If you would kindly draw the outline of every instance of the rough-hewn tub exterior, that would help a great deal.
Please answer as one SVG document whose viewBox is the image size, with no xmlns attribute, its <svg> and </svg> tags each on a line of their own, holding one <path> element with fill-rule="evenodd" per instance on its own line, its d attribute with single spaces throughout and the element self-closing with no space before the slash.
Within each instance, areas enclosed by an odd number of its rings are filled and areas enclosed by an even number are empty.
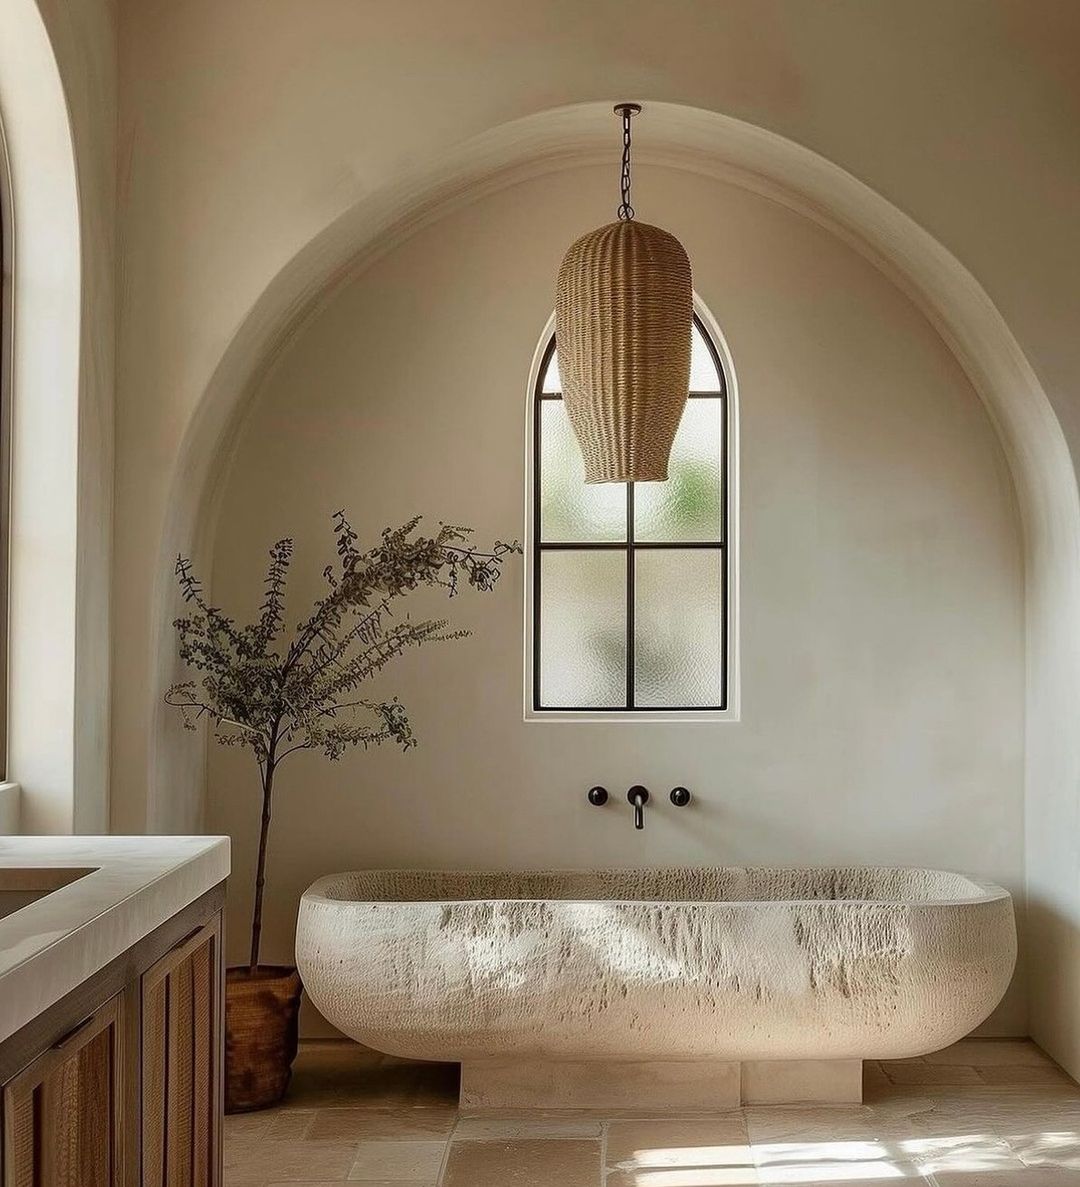
<svg viewBox="0 0 1080 1187">
<path fill-rule="evenodd" d="M 473 1062 L 486 1060 L 683 1062 L 842 1061 L 910 1056 L 938 1049 L 965 1035 L 991 1013 L 1008 986 L 1016 959 L 1012 898 L 998 886 L 949 872 L 887 868 L 737 868 L 733 867 L 503 873 L 372 871 L 333 875 L 316 882 L 301 898 L 296 955 L 308 994 L 322 1013 L 346 1034 L 380 1051 L 414 1058 Z"/>
</svg>

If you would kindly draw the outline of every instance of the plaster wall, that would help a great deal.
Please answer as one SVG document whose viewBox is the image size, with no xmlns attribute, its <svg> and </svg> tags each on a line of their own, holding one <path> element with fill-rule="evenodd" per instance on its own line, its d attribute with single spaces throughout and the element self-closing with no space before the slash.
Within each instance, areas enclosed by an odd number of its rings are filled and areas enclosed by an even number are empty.
<svg viewBox="0 0 1080 1187">
<path fill-rule="evenodd" d="M 463 595 L 448 607 L 473 638 L 406 658 L 380 685 L 409 704 L 422 745 L 407 756 L 385 749 L 327 764 L 303 754 L 280 773 L 264 958 L 290 958 L 298 893 L 327 870 L 388 866 L 452 868 L 763 863 L 893 863 L 964 869 L 1023 893 L 1023 560 L 1011 477 L 985 410 L 947 347 L 911 301 L 857 253 L 814 223 L 745 190 L 671 169 L 640 168 L 634 190 L 638 211 L 681 236 L 695 265 L 695 286 L 723 330 L 736 364 L 741 404 L 741 723 L 559 723 L 523 721 L 522 564 L 514 564 L 490 599 Z M 611 171 L 584 167 L 513 187 L 447 216 L 387 254 L 341 291 L 286 350 L 249 411 L 223 493 L 213 556 L 213 599 L 232 611 L 254 612 L 266 547 L 282 533 L 297 536 L 294 618 L 330 557 L 329 512 L 346 505 L 366 535 L 415 513 L 474 525 L 484 537 L 520 537 L 524 530 L 524 440 L 529 363 L 550 310 L 552 279 L 567 242 L 611 207 Z M 207 826 L 234 839 L 229 931 L 236 959 L 243 955 L 259 801 L 248 756 L 214 747 L 209 754 Z M 657 791 L 644 833 L 635 832 L 621 791 L 638 780 Z M 991 1029 L 1022 1034 L 1026 1021 L 1022 976 Z M 684 814 L 666 804 L 666 790 L 681 782 L 694 789 L 697 802 Z M 590 808 L 583 792 L 597 781 L 616 791 L 607 810 Z"/>
<path fill-rule="evenodd" d="M 438 3 L 415 3 L 399 9 L 326 1 L 306 6 L 302 21 L 290 0 L 236 0 L 228 5 L 141 0 L 121 7 L 121 199 L 125 230 L 120 347 L 116 572 L 125 576 L 114 606 L 127 629 L 116 642 L 115 828 L 144 827 L 149 740 L 161 726 L 149 684 L 156 552 L 180 442 L 226 344 L 272 277 L 331 221 L 385 184 L 497 123 L 554 105 L 625 93 L 728 112 L 823 152 L 898 204 L 958 253 L 999 303 L 1046 383 L 1074 450 L 1080 448 L 1080 408 L 1072 408 L 1072 380 L 1080 371 L 1075 276 L 1080 267 L 1080 240 L 1072 214 L 1080 189 L 1074 127 L 1080 96 L 1068 59 L 1080 16 L 1073 6 L 1008 0 L 868 5 L 855 0 L 813 7 L 791 0 L 619 5 L 477 1 L 453 23 Z"/>
<path fill-rule="evenodd" d="M 217 371 L 230 346 L 267 329 L 258 302 L 290 263 L 339 218 L 488 128 L 555 105 L 630 95 L 728 113 L 824 154 L 910 215 L 966 267 L 1016 335 L 996 360 L 1030 432 L 1009 448 L 1013 472 L 1029 478 L 1034 498 L 1021 491 L 1028 553 L 1027 867 L 1034 937 L 1032 1033 L 1075 1072 L 1080 1070 L 1080 841 L 1078 752 L 1074 742 L 1080 648 L 1071 632 L 1079 603 L 1075 479 L 1036 445 L 1062 433 L 1074 459 L 1080 454 L 1079 270 L 1080 151 L 1078 147 L 1080 7 L 1055 0 L 912 0 L 904 5 L 841 0 L 823 6 L 783 0 L 570 3 L 474 0 L 452 20 L 435 0 L 395 6 L 320 0 L 299 11 L 291 0 L 128 1 L 120 5 L 120 276 L 115 620 L 125 625 L 113 640 L 112 827 L 125 832 L 146 827 L 155 742 L 163 732 L 153 651 L 169 609 L 154 591 L 171 500 L 197 477 L 181 454 L 206 392 L 246 381 L 238 370 Z M 202 754 L 189 748 L 170 763 L 179 789 L 176 813 L 154 818 L 155 827 L 192 828 L 186 787 L 201 781 Z M 978 381 L 988 353 L 978 341 L 959 344 L 958 354 Z M 332 276 L 340 264 L 321 244 L 308 256 L 311 275 Z M 1041 381 L 1049 407 L 1028 398 Z"/>
</svg>

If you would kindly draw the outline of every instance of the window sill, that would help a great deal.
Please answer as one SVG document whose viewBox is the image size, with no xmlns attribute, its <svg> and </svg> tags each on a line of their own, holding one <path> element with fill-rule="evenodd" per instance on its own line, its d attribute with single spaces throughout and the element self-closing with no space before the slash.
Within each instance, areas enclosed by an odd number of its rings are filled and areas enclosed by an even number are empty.
<svg viewBox="0 0 1080 1187">
<path fill-rule="evenodd" d="M 4 781 L 0 783 L 0 836 L 7 836 L 18 835 L 19 831 L 20 799 L 21 792 L 20 785 L 14 782 Z"/>
<path fill-rule="evenodd" d="M 715 725 L 739 723 L 741 713 L 735 708 L 720 710 L 613 710 L 608 712 L 583 710 L 543 710 L 525 709 L 524 720 L 530 722 L 608 724 L 616 723 L 635 724 L 655 723 L 678 724 L 710 724 Z"/>
</svg>

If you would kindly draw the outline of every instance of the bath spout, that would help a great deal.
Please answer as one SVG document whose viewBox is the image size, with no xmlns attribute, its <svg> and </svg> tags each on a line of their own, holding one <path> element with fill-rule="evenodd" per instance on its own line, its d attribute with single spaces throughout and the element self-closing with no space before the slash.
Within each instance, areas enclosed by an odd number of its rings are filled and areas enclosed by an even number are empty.
<svg viewBox="0 0 1080 1187">
<path fill-rule="evenodd" d="M 644 806 L 649 798 L 649 792 L 644 786 L 634 785 L 627 791 L 627 799 L 634 807 L 634 828 L 641 831 L 644 827 Z"/>
</svg>

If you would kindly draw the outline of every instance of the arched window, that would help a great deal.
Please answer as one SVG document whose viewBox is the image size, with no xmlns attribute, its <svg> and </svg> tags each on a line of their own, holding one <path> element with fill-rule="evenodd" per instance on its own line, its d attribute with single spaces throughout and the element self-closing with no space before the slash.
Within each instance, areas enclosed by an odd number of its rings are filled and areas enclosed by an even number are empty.
<svg viewBox="0 0 1080 1187">
<path fill-rule="evenodd" d="M 562 402 L 556 345 L 552 334 L 541 356 L 533 396 L 530 578 L 531 582 L 528 712 L 530 716 L 569 714 L 647 714 L 676 717 L 726 713 L 731 707 L 730 678 L 733 565 L 730 546 L 731 400 L 721 353 L 700 316 L 695 315 L 689 400 L 672 451 L 668 482 L 585 485 L 581 456 Z"/>
</svg>

